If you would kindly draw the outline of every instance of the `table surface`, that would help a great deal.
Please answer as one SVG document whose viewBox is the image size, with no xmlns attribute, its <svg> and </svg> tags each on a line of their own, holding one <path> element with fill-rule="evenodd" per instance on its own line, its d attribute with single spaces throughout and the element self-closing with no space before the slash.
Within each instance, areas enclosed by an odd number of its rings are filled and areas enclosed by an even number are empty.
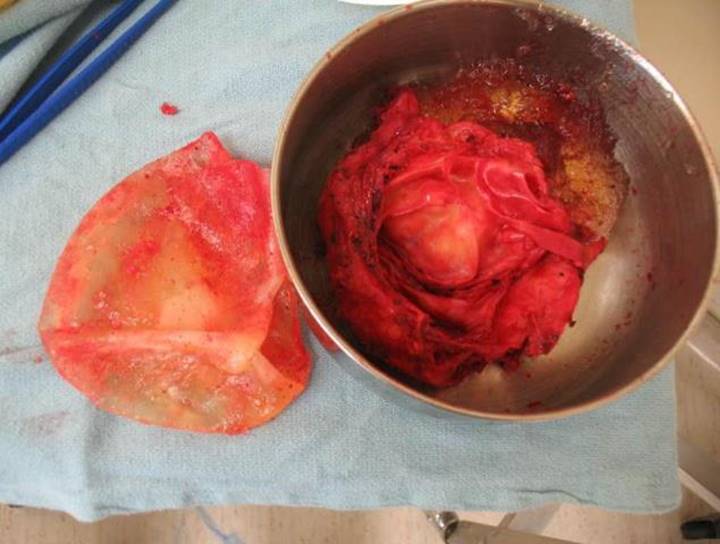
<svg viewBox="0 0 720 544">
<path fill-rule="evenodd" d="M 717 103 L 720 86 L 720 35 L 715 31 L 720 18 L 720 0 L 635 0 L 637 27 L 641 51 L 663 71 L 688 103 L 701 124 L 716 157 L 720 157 L 720 107 Z M 332 543 L 437 544 L 440 540 L 418 509 L 399 508 L 362 512 L 336 512 L 323 509 L 244 506 L 209 508 L 208 512 L 222 532 L 236 534 L 245 544 L 304 543 Z M 0 505 L 0 542 L 7 544 L 51 543 L 64 544 L 216 543 L 223 541 L 208 528 L 196 510 L 174 511 L 115 517 L 92 524 L 79 523 L 65 514 L 27 508 L 12 508 Z M 582 542 L 680 542 L 679 521 L 709 512 L 709 507 L 689 492 L 684 491 L 682 507 L 677 511 L 662 515 L 646 516 L 607 512 L 595 508 L 563 505 L 556 511 L 543 531 L 544 535 Z M 677 368 L 678 418 L 680 434 L 720 459 L 720 375 L 710 375 L 692 351 L 686 349 L 679 354 Z M 488 512 L 461 513 L 463 518 L 496 525 L 504 514 Z M 720 317 L 720 290 L 712 307 Z"/>
</svg>

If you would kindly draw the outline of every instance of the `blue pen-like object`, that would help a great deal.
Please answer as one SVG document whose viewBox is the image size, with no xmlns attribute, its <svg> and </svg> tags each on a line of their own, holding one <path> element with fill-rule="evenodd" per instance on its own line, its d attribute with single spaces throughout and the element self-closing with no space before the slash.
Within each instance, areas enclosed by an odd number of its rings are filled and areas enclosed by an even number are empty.
<svg viewBox="0 0 720 544">
<path fill-rule="evenodd" d="M 105 18 L 62 55 L 40 79 L 19 99 L 17 103 L 0 117 L 0 141 L 27 118 L 47 97 L 51 95 L 81 62 L 140 4 L 144 0 L 125 0 Z"/>
<path fill-rule="evenodd" d="M 31 113 L 0 142 L 0 166 L 25 144 L 86 90 L 125 53 L 142 34 L 178 0 L 161 0 L 138 20 L 104 51 L 77 75 L 62 85 Z"/>
</svg>

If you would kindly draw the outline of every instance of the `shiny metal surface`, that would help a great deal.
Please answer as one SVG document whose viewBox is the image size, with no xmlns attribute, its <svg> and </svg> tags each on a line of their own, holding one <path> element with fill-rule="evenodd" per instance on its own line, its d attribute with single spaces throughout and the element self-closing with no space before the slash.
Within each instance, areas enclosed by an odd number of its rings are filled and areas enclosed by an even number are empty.
<svg viewBox="0 0 720 544">
<path fill-rule="evenodd" d="M 437 529 L 443 541 L 448 544 L 506 544 L 574 544 L 574 542 L 541 536 L 541 528 L 517 530 L 512 524 L 524 517 L 536 518 L 538 514 L 542 518 L 546 517 L 548 512 L 552 516 L 557 509 L 558 505 L 549 505 L 539 509 L 523 511 L 519 513 L 510 513 L 505 515 L 497 526 L 461 520 L 458 514 L 452 511 L 426 512 L 426 516 L 430 524 Z M 535 525 L 531 521 L 530 525 Z"/>
<path fill-rule="evenodd" d="M 272 180 L 273 209 L 280 243 L 290 274 L 300 294 L 321 325 L 352 360 L 343 365 L 370 385 L 396 399 L 436 414 L 452 412 L 472 416 L 505 420 L 534 420 L 561 417 L 594 408 L 634 389 L 659 371 L 702 313 L 717 261 L 718 235 L 718 183 L 708 148 L 683 102 L 659 72 L 628 45 L 585 20 L 546 6 L 514 0 L 432 0 L 390 11 L 356 30 L 325 55 L 305 81 L 288 110 L 275 152 Z M 560 79 L 572 70 L 582 73 L 585 82 L 602 100 L 610 126 L 618 139 L 616 154 L 629 173 L 634 190 L 626 200 L 606 250 L 589 269 L 575 314 L 576 326 L 566 331 L 550 355 L 526 362 L 519 372 L 508 373 L 492 366 L 455 387 L 440 392 L 417 389 L 390 375 L 364 356 L 334 312 L 316 221 L 317 201 L 329 171 L 358 135 L 366 130 L 373 111 L 389 85 L 452 73 L 461 64 L 494 57 L 512 57 L 530 42 L 537 53 L 522 60 Z"/>
<path fill-rule="evenodd" d="M 449 544 L 579 544 L 581 543 L 547 537 L 490 526 L 483 524 L 465 521 L 460 521 L 453 532 L 443 541 Z"/>
<path fill-rule="evenodd" d="M 428 520 L 439 532 L 445 542 L 455 530 L 460 520 L 456 512 L 448 511 L 440 511 L 438 512 L 426 512 L 426 516 Z"/>
</svg>

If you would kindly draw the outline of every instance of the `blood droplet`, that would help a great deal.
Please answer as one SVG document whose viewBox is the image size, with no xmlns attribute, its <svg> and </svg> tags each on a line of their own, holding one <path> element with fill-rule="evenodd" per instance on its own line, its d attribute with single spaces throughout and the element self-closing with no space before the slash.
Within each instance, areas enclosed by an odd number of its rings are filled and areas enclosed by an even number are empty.
<svg viewBox="0 0 720 544">
<path fill-rule="evenodd" d="M 168 102 L 163 102 L 160 108 L 161 113 L 167 116 L 174 116 L 180 111 L 178 107 Z"/>
</svg>

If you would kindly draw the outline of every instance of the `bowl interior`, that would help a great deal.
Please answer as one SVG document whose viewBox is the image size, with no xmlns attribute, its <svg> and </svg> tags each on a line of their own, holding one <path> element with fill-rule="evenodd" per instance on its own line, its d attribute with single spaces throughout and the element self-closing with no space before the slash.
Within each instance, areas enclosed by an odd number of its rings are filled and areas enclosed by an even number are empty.
<svg viewBox="0 0 720 544">
<path fill-rule="evenodd" d="M 300 293 L 338 342 L 359 364 L 382 381 L 436 405 L 482 417 L 552 417 L 591 407 L 648 378 L 682 337 L 701 306 L 714 267 L 717 237 L 714 174 L 694 124 L 670 87 L 645 60 L 609 34 L 579 19 L 548 8 L 508 2 L 434 1 L 388 13 L 356 31 L 327 54 L 302 87 L 287 116 L 275 156 L 273 195 L 281 242 Z M 443 392 L 426 390 L 405 382 L 380 362 L 369 359 L 336 314 L 323 258 L 323 247 L 316 220 L 318 199 L 330 171 L 359 135 L 365 133 L 388 88 L 405 82 L 452 75 L 461 65 L 488 59 L 514 57 L 522 51 L 522 61 L 554 77 L 584 86 L 602 100 L 608 123 L 617 139 L 616 155 L 631 177 L 631 189 L 605 251 L 588 270 L 575 314 L 576 326 L 567 329 L 551 354 L 529 361 L 513 374 L 492 366 Z"/>
</svg>

